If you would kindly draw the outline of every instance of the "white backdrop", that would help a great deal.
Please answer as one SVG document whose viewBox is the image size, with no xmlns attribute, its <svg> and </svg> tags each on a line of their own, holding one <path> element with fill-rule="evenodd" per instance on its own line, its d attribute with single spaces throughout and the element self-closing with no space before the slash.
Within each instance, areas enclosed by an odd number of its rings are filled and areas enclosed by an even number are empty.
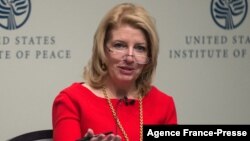
<svg viewBox="0 0 250 141">
<path fill-rule="evenodd" d="M 210 0 L 203 1 L 199 0 L 168 0 L 162 1 L 140 0 L 131 1 L 143 5 L 151 14 L 155 18 L 160 38 L 160 48 L 159 63 L 157 69 L 157 74 L 154 83 L 157 86 L 163 91 L 174 97 L 178 115 L 179 124 L 250 124 L 250 113 L 249 109 L 250 105 L 250 73 L 250 13 L 248 12 L 244 21 L 240 26 L 232 30 L 225 30 L 221 28 L 213 21 L 210 9 L 211 4 Z M 26 23 L 18 29 L 14 30 L 7 30 L 0 27 L 0 136 L 0 140 L 6 140 L 14 136 L 27 132 L 44 129 L 51 129 L 51 107 L 55 96 L 64 88 L 74 82 L 78 81 L 82 81 L 82 71 L 90 56 L 92 44 L 92 39 L 97 26 L 104 13 L 117 3 L 124 2 L 120 0 L 115 1 L 111 0 L 102 1 L 94 0 L 89 1 L 77 0 L 70 1 L 66 0 L 33 0 L 31 3 L 31 11 L 30 16 Z M 205 52 L 201 58 L 201 50 L 209 51 L 217 50 L 210 58 Z M 191 56 L 188 52 L 192 49 L 199 53 Z M 207 39 L 197 43 L 194 39 Z"/>
</svg>

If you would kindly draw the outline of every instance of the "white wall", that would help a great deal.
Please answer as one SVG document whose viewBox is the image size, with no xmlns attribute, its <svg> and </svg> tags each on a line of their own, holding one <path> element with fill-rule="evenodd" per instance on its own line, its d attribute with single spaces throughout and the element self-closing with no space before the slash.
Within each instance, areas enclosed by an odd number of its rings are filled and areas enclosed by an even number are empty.
<svg viewBox="0 0 250 141">
<path fill-rule="evenodd" d="M 173 96 L 175 100 L 180 124 L 250 124 L 250 118 L 249 104 L 250 94 L 250 54 L 250 43 L 247 39 L 250 35 L 250 16 L 249 11 L 245 20 L 239 28 L 230 31 L 224 30 L 216 25 L 211 16 L 210 9 L 211 1 L 189 0 L 168 0 L 162 1 L 140 0 L 134 0 L 133 2 L 141 4 L 155 17 L 160 38 L 160 51 L 158 69 L 154 84 L 168 94 Z M 104 13 L 116 4 L 123 1 L 106 0 L 105 2 L 94 0 L 89 1 L 77 0 L 69 1 L 67 0 L 35 0 L 31 1 L 32 7 L 31 14 L 27 22 L 24 26 L 16 30 L 9 31 L 0 27 L 0 51 L 10 51 L 10 56 L 8 60 L 2 52 L 0 60 L 0 140 L 6 140 L 16 135 L 36 130 L 52 128 L 51 123 L 51 108 L 53 100 L 60 90 L 74 82 L 78 81 L 82 81 L 82 72 L 83 68 L 90 56 L 92 44 L 92 38 L 98 24 Z M 203 49 L 211 50 L 216 49 L 224 49 L 228 51 L 228 57 L 196 58 L 178 58 L 170 57 L 170 50 L 184 50 L 186 49 L 194 49 L 198 50 Z M 186 36 L 211 36 L 224 36 L 228 38 L 228 42 L 224 44 L 187 44 L 185 41 Z M 40 57 L 36 58 L 36 52 L 41 50 L 52 51 L 69 50 L 70 55 L 63 59 L 45 59 Z M 15 39 L 23 36 L 27 36 L 28 40 L 34 39 L 35 43 L 16 43 Z M 236 35 L 243 35 L 245 43 L 231 43 L 231 38 Z M 43 42 L 39 44 L 36 38 L 38 35 L 50 39 L 50 45 Z M 15 56 L 17 52 L 24 52 L 27 50 L 30 55 L 25 58 L 19 59 Z M 237 57 L 233 56 L 233 50 L 245 50 L 239 53 L 247 53 L 242 57 Z M 9 38 L 10 42 L 6 44 L 3 43 L 4 38 Z M 55 42 L 51 41 L 52 37 Z"/>
</svg>

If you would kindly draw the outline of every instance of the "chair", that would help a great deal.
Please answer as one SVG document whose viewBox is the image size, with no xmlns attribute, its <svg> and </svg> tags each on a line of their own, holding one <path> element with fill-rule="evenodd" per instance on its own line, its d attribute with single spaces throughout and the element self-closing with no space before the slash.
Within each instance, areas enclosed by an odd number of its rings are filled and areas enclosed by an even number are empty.
<svg viewBox="0 0 250 141">
<path fill-rule="evenodd" d="M 38 130 L 40 131 L 35 131 L 23 134 L 15 137 L 7 141 L 52 141 L 53 137 L 53 130 Z"/>
</svg>

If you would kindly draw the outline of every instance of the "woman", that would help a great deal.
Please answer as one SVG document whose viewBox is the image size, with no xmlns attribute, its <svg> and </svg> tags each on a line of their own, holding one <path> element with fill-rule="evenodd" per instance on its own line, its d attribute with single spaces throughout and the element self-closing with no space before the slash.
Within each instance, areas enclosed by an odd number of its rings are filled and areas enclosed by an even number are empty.
<svg viewBox="0 0 250 141">
<path fill-rule="evenodd" d="M 116 140 L 137 141 L 142 139 L 143 124 L 177 124 L 177 119 L 175 105 L 172 97 L 162 92 L 155 87 L 151 85 L 153 76 L 155 72 L 157 63 L 158 49 L 159 41 L 155 26 L 150 16 L 144 8 L 130 3 L 124 3 L 116 6 L 108 12 L 101 22 L 95 34 L 94 39 L 93 52 L 92 57 L 84 71 L 84 77 L 86 82 L 82 83 L 75 83 L 62 91 L 56 98 L 53 105 L 53 119 L 54 141 L 74 141 L 83 137 L 86 140 L 109 140 L 107 141 Z"/>
</svg>

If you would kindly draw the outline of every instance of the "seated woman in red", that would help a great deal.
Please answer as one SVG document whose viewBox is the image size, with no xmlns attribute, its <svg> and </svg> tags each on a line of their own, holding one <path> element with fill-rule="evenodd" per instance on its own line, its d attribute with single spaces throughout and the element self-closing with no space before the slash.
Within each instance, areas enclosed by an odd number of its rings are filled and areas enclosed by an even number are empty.
<svg viewBox="0 0 250 141">
<path fill-rule="evenodd" d="M 177 124 L 177 118 L 175 106 L 173 98 L 152 85 L 152 78 L 156 70 L 159 40 L 154 23 L 147 12 L 143 7 L 128 3 L 124 3 L 116 6 L 108 12 L 101 22 L 95 34 L 94 38 L 93 53 L 88 65 L 85 68 L 84 73 L 85 83 L 75 83 L 61 91 L 59 95 L 55 98 L 53 105 L 53 119 L 54 141 L 75 141 L 78 139 L 85 138 L 85 140 L 98 141 L 139 141 L 143 141 L 143 124 Z"/>
</svg>

